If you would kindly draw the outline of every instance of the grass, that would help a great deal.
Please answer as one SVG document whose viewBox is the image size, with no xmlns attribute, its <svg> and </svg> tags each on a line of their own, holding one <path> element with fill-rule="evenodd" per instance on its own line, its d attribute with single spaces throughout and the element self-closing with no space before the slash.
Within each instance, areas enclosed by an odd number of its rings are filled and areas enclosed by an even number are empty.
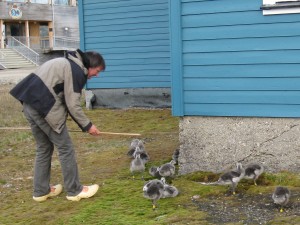
<svg viewBox="0 0 300 225">
<path fill-rule="evenodd" d="M 75 145 L 80 176 L 83 184 L 99 183 L 100 191 L 92 198 L 74 202 L 67 201 L 64 193 L 43 203 L 37 203 L 32 200 L 32 181 L 35 151 L 35 142 L 29 130 L 0 130 L 0 224 L 25 224 L 74 225 L 78 224 L 128 225 L 143 224 L 147 225 L 158 224 L 214 224 L 210 219 L 209 212 L 202 210 L 191 200 L 193 196 L 198 196 L 203 203 L 210 204 L 210 199 L 230 202 L 235 197 L 223 195 L 227 192 L 228 187 L 199 185 L 194 181 L 209 181 L 216 180 L 220 174 L 202 171 L 176 177 L 172 182 L 181 192 L 176 198 L 162 199 L 158 201 L 160 207 L 153 212 L 150 200 L 143 198 L 142 193 L 143 181 L 138 179 L 132 180 L 129 170 L 130 160 L 126 155 L 130 142 L 135 137 L 123 136 L 103 135 L 99 137 L 93 137 L 87 134 L 79 132 L 70 132 Z M 151 159 L 147 165 L 147 169 L 153 165 L 157 165 L 170 160 L 173 152 L 179 145 L 179 118 L 171 116 L 171 109 L 126 109 L 120 110 L 104 109 L 84 110 L 91 119 L 102 131 L 117 132 L 140 133 Z M 258 186 L 252 185 L 251 181 L 244 181 L 237 187 L 237 192 L 254 196 L 260 193 L 271 193 L 276 185 L 284 185 L 289 187 L 295 192 L 299 192 L 300 183 L 299 174 L 294 174 L 286 171 L 276 174 L 266 173 L 258 179 Z M 7 93 L 11 86 L 1 86 L 1 102 L 0 117 L 1 127 L 23 127 L 28 125 L 21 111 L 21 105 Z M 274 217 L 268 224 L 281 224 L 287 222 L 294 224 L 299 223 L 299 217 L 294 217 L 286 214 L 280 215 L 274 207 Z M 56 151 L 53 157 L 51 183 L 62 183 L 61 169 Z M 78 130 L 77 126 L 71 119 L 66 122 L 70 130 Z M 153 179 L 146 173 L 146 179 Z M 225 224 L 243 224 L 231 222 Z"/>
</svg>

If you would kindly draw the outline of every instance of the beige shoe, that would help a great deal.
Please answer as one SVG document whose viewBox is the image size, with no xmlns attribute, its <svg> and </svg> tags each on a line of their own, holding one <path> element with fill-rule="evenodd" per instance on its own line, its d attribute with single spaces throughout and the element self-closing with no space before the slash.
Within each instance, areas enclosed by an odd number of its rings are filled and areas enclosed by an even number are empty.
<svg viewBox="0 0 300 225">
<path fill-rule="evenodd" d="M 99 186 L 100 185 L 95 184 L 94 185 L 88 186 L 84 186 L 83 189 L 78 195 L 74 196 L 66 196 L 67 199 L 71 201 L 78 201 L 83 198 L 89 198 L 96 194 L 97 190 L 98 192 Z"/>
<path fill-rule="evenodd" d="M 51 192 L 50 190 L 49 194 L 42 196 L 38 197 L 34 197 L 33 195 L 33 200 L 34 200 L 38 202 L 42 202 L 46 200 L 47 200 L 47 198 L 56 196 L 60 194 L 62 192 L 63 188 L 61 184 L 58 184 L 54 186 L 51 186 Z"/>
</svg>

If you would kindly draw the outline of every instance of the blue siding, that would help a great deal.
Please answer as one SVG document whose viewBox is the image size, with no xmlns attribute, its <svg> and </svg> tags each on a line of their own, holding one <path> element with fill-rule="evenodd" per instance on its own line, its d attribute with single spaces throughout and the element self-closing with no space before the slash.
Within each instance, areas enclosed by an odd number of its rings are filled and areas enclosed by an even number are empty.
<svg viewBox="0 0 300 225">
<path fill-rule="evenodd" d="M 181 9 L 181 1 L 174 1 L 170 0 L 170 29 L 172 30 L 171 35 L 171 49 L 172 81 L 171 91 L 172 95 L 172 111 L 174 115 L 183 115 L 184 112 L 182 107 L 184 103 L 183 97 L 183 81 L 182 83 L 183 75 L 182 52 L 182 42 L 181 25 L 182 27 L 180 15 Z"/>
<path fill-rule="evenodd" d="M 101 73 L 99 77 L 89 80 L 87 84 L 87 88 L 139 88 L 152 87 L 167 88 L 171 87 L 170 63 L 169 12 L 168 0 L 154 0 L 150 1 L 144 0 L 79 0 L 80 21 L 81 47 L 84 51 L 94 50 L 98 51 L 104 56 L 107 66 L 106 71 Z"/>
<path fill-rule="evenodd" d="M 170 3 L 172 48 L 172 75 L 176 74 L 180 79 L 172 79 L 172 95 L 181 97 L 181 103 L 173 105 L 173 115 L 178 116 L 196 115 L 203 116 L 246 116 L 269 117 L 300 117 L 300 14 L 294 14 L 263 16 L 260 8 L 263 0 L 229 0 L 225 1 L 217 0 L 179 0 Z M 180 18 L 180 27 L 172 23 L 175 17 Z M 176 42 L 181 48 L 176 47 L 173 38 L 177 33 L 180 37 Z M 178 60 L 182 65 L 182 70 L 178 74 Z"/>
</svg>

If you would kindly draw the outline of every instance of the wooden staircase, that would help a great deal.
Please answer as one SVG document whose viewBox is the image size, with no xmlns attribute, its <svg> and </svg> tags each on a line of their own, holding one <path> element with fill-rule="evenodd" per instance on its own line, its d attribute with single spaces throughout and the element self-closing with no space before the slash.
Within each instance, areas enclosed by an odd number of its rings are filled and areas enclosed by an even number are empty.
<svg viewBox="0 0 300 225">
<path fill-rule="evenodd" d="M 21 68 L 36 67 L 36 65 L 32 62 L 17 52 L 13 49 L 9 48 L 4 48 L 6 49 L 0 49 L 0 69 L 8 69 Z"/>
</svg>

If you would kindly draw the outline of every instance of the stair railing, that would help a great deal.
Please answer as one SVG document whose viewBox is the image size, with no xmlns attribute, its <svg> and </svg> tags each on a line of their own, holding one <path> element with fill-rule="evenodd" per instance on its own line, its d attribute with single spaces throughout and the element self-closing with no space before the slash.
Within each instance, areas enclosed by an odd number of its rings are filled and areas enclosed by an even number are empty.
<svg viewBox="0 0 300 225">
<path fill-rule="evenodd" d="M 80 43 L 79 39 L 75 38 L 71 38 L 63 36 L 55 36 L 57 37 L 53 37 L 53 49 L 68 50 L 75 50 L 79 48 L 80 47 Z"/>
<path fill-rule="evenodd" d="M 39 64 L 39 54 L 33 50 L 29 48 L 21 42 L 16 39 L 17 38 L 11 37 L 7 37 L 8 41 L 8 46 L 16 51 L 30 61 L 34 64 L 38 66 Z"/>
<path fill-rule="evenodd" d="M 36 36 L 27 37 L 23 36 L 14 36 L 15 39 L 20 42 L 26 46 L 30 47 L 31 49 L 38 50 L 47 50 L 51 51 L 62 50 L 75 50 L 79 48 L 80 48 L 80 42 L 79 38 L 62 36 L 57 36 L 53 37 L 45 36 L 42 37 Z"/>
<path fill-rule="evenodd" d="M 5 68 L 3 69 L 7 68 L 3 65 L 4 60 L 5 62 L 6 54 L 0 51 L 0 67 Z"/>
</svg>

